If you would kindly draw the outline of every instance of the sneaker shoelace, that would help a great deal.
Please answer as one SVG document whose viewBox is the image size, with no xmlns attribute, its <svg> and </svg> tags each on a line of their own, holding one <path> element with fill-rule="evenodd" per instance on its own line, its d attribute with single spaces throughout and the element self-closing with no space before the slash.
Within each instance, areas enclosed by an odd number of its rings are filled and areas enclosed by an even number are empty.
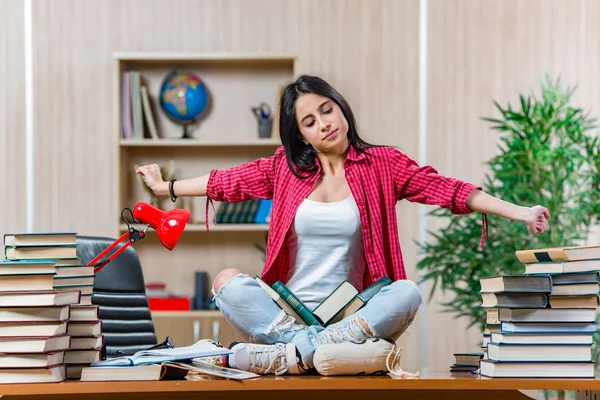
<svg viewBox="0 0 600 400">
<path fill-rule="evenodd" d="M 354 333 L 353 328 L 357 330 L 360 329 L 352 325 L 348 326 L 339 326 L 334 328 L 330 328 L 326 329 L 319 334 L 319 340 L 320 344 L 341 343 L 349 342 L 356 343 L 361 343 L 365 342 L 365 338 L 358 338 L 359 333 Z"/>
<path fill-rule="evenodd" d="M 285 353 L 285 345 L 279 344 L 272 345 L 253 345 L 248 348 L 248 354 L 251 372 L 262 374 L 268 374 L 272 372 L 276 375 L 281 375 L 288 371 Z"/>
<path fill-rule="evenodd" d="M 388 371 L 388 375 L 395 379 L 410 378 L 415 378 L 420 376 L 420 372 L 418 371 L 415 373 L 404 371 L 401 367 L 402 348 L 394 344 L 392 349 L 388 355 L 386 360 L 386 364 Z"/>
</svg>

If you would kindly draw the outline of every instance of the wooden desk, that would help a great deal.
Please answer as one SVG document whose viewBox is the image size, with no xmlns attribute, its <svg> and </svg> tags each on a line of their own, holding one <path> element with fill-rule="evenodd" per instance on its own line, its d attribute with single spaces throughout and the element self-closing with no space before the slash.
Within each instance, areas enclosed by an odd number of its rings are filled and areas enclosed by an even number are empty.
<svg viewBox="0 0 600 400">
<path fill-rule="evenodd" d="M 293 376 L 277 377 L 271 376 L 243 381 L 216 380 L 212 381 L 110 382 L 67 382 L 56 384 L 28 384 L 0 385 L 1 400 L 12 399 L 26 400 L 83 399 L 110 399 L 179 400 L 207 398 L 233 398 L 271 400 L 317 399 L 372 400 L 382 398 L 392 398 L 430 400 L 434 399 L 447 400 L 469 399 L 502 400 L 530 399 L 517 390 L 561 389 L 566 390 L 600 390 L 600 380 L 586 379 L 559 380 L 519 379 L 489 379 L 470 376 L 452 377 L 448 374 L 439 374 L 415 379 L 395 380 L 386 376 L 372 377 L 349 377 Z"/>
</svg>

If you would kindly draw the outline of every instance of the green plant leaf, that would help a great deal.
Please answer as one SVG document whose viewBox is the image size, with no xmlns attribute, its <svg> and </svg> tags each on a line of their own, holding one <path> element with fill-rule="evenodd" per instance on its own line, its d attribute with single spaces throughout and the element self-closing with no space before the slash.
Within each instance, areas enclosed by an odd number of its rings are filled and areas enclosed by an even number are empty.
<svg viewBox="0 0 600 400">
<path fill-rule="evenodd" d="M 541 82 L 540 95 L 519 95 L 520 110 L 513 109 L 509 103 L 505 107 L 492 99 L 500 117 L 480 117 L 484 121 L 490 123 L 489 129 L 498 133 L 497 154 L 484 163 L 489 172 L 484 175 L 482 189 L 489 194 L 523 206 L 545 205 L 551 213 L 550 231 L 543 235 L 531 236 L 523 224 L 489 215 L 489 238 L 483 248 L 478 247 L 481 231 L 481 216 L 476 213 L 454 217 L 447 209 L 435 208 L 427 214 L 429 218 L 438 218 L 445 222 L 444 227 L 436 231 L 429 230 L 426 243 L 417 243 L 421 257 L 416 268 L 423 273 L 422 282 L 431 282 L 429 301 L 438 290 L 452 292 L 452 299 L 441 304 L 443 310 L 468 319 L 470 326 L 484 327 L 486 315 L 481 303 L 479 279 L 488 276 L 523 274 L 525 269 L 514 254 L 520 249 L 575 245 L 584 243 L 589 233 L 589 228 L 600 221 L 600 140 L 592 130 L 596 128 L 596 119 L 583 109 L 572 104 L 571 99 L 576 87 L 562 88 L 560 76 L 555 81 L 548 74 Z"/>
</svg>

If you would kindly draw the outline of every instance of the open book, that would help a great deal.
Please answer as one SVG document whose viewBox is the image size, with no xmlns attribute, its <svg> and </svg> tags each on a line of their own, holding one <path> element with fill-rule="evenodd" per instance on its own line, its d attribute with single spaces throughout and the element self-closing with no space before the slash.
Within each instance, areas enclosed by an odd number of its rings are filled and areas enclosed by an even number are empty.
<svg viewBox="0 0 600 400">
<path fill-rule="evenodd" d="M 201 359 L 195 359 L 191 360 L 166 362 L 158 364 L 150 364 L 128 367 L 129 368 L 117 367 L 84 367 L 81 372 L 81 381 L 148 381 L 171 380 L 183 380 L 228 379 L 241 380 L 259 377 L 260 375 L 236 369 L 214 365 Z"/>
<path fill-rule="evenodd" d="M 213 342 L 209 340 L 202 340 L 190 346 L 162 349 L 144 350 L 136 352 L 134 355 L 117 357 L 95 362 L 90 365 L 93 367 L 123 367 L 136 366 L 148 364 L 157 364 L 170 361 L 188 360 L 196 358 L 209 357 L 231 354 L 231 350 L 217 345 Z"/>
<path fill-rule="evenodd" d="M 255 278 L 258 283 L 269 295 L 287 314 L 295 319 L 297 323 L 309 325 L 326 326 L 337 322 L 354 313 L 364 306 L 369 300 L 381 290 L 381 288 L 392 283 L 390 278 L 384 276 L 375 282 L 367 288 L 360 292 L 347 280 L 343 282 L 324 300 L 311 311 L 301 300 L 280 281 L 275 282 L 272 287 L 267 284 L 258 277 Z"/>
</svg>

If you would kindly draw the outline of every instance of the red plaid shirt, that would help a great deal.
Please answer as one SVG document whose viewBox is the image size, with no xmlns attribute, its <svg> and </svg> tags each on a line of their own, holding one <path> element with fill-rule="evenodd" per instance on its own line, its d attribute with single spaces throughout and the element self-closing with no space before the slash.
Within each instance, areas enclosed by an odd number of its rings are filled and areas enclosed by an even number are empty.
<svg viewBox="0 0 600 400">
<path fill-rule="evenodd" d="M 399 241 L 395 203 L 401 199 L 448 208 L 455 214 L 466 214 L 471 212 L 466 205 L 466 199 L 473 190 L 479 188 L 456 179 L 439 175 L 435 169 L 429 166 L 422 167 L 399 150 L 389 147 L 378 147 L 367 149 L 368 154 L 358 152 L 350 146 L 344 166 L 346 178 L 359 210 L 361 227 L 363 232 L 364 254 L 367 266 L 364 279 L 365 288 L 383 275 L 395 280 L 407 279 Z M 286 238 L 298 207 L 311 192 L 319 177 L 320 166 L 317 158 L 318 172 L 309 178 L 301 179 L 292 174 L 287 164 L 283 146 L 279 147 L 272 157 L 259 159 L 230 169 L 211 171 L 207 189 L 207 230 L 208 226 L 208 204 L 211 200 L 234 202 L 246 201 L 253 198 L 272 199 L 272 213 L 266 251 L 266 260 L 261 278 L 270 285 L 279 280 L 285 283 L 290 266 Z"/>
</svg>

